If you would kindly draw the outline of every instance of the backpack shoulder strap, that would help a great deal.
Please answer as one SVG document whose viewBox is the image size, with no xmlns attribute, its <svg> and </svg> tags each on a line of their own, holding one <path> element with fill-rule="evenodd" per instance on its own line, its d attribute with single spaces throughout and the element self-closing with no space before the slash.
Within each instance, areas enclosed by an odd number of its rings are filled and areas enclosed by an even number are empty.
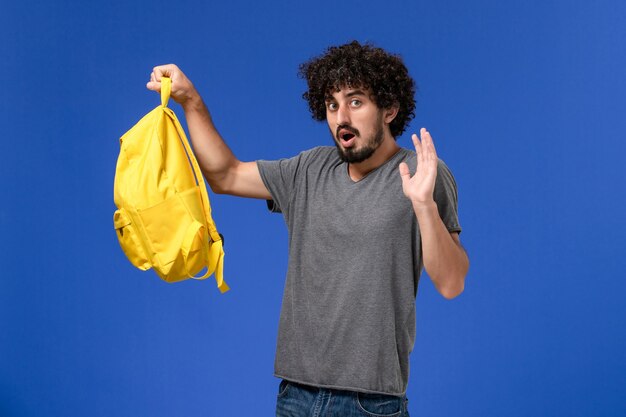
<svg viewBox="0 0 626 417">
<path fill-rule="evenodd" d="M 200 190 L 209 236 L 212 242 L 208 249 L 208 260 L 207 271 L 202 277 L 190 277 L 198 279 L 205 279 L 214 271 L 218 288 L 222 293 L 228 291 L 229 288 L 223 278 L 223 260 L 224 256 L 223 245 L 223 239 L 217 230 L 211 214 L 211 209 L 207 191 L 203 176 L 185 133 L 178 119 L 173 111 L 167 107 L 171 91 L 171 80 L 167 77 L 162 77 L 161 82 L 161 100 L 163 109 L 165 113 L 175 124 L 180 140 L 184 147 L 186 153 L 191 164 L 197 185 Z"/>
</svg>

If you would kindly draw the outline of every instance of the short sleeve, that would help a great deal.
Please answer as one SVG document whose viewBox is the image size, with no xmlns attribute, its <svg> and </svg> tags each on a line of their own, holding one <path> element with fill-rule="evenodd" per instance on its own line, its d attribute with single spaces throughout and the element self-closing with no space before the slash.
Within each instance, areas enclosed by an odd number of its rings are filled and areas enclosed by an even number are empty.
<svg viewBox="0 0 626 417">
<path fill-rule="evenodd" d="M 437 205 L 440 217 L 449 232 L 456 232 L 460 233 L 462 229 L 459 223 L 458 216 L 458 195 L 456 182 L 452 173 L 445 163 L 440 159 L 438 165 L 438 170 L 434 193 L 434 199 Z"/>
<path fill-rule="evenodd" d="M 263 182 L 272 196 L 272 200 L 267 200 L 268 208 L 271 212 L 286 214 L 289 208 L 290 202 L 295 190 L 299 174 L 306 170 L 306 166 L 311 158 L 313 150 L 309 150 L 301 153 L 294 157 L 281 159 L 272 161 L 266 160 L 260 160 L 256 162 Z"/>
</svg>

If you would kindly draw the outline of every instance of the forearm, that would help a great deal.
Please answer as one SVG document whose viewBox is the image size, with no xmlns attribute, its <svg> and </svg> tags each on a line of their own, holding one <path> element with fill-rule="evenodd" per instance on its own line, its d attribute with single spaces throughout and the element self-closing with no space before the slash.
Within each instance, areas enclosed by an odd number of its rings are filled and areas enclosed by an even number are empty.
<svg viewBox="0 0 626 417">
<path fill-rule="evenodd" d="M 413 206 L 418 222 L 421 236 L 423 260 L 424 267 L 437 289 L 444 297 L 449 299 L 457 296 L 463 291 L 465 277 L 469 268 L 469 261 L 467 255 L 457 239 L 452 236 L 445 226 L 439 215 L 436 203 L 434 202 L 424 205 L 414 204 Z"/>
<path fill-rule="evenodd" d="M 215 127 L 209 112 L 201 97 L 197 94 L 183 104 L 183 108 L 195 154 L 204 175 L 211 187 L 216 192 L 220 192 L 226 188 L 229 180 L 228 175 L 231 169 L 236 166 L 239 162 L 225 142 Z"/>
<path fill-rule="evenodd" d="M 160 92 L 162 77 L 168 77 L 172 80 L 170 96 L 183 107 L 194 152 L 204 176 L 214 192 L 231 194 L 246 197 L 265 199 L 270 199 L 271 195 L 263 183 L 256 162 L 242 162 L 237 159 L 221 137 L 214 125 L 208 110 L 194 86 L 181 70 L 174 63 L 154 67 L 146 87 L 150 90 Z"/>
</svg>

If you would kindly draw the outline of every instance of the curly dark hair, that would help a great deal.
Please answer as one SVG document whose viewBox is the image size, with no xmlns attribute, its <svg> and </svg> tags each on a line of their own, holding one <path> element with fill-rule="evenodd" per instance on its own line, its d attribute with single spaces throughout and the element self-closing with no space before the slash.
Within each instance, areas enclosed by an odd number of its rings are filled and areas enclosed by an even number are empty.
<svg viewBox="0 0 626 417">
<path fill-rule="evenodd" d="M 322 121 L 326 119 L 326 99 L 334 93 L 345 87 L 356 88 L 367 88 L 371 90 L 373 100 L 379 108 L 384 109 L 397 105 L 399 109 L 398 113 L 390 125 L 391 134 L 395 138 L 403 133 L 407 126 L 414 116 L 416 86 L 401 58 L 371 44 L 361 45 L 357 40 L 344 45 L 329 47 L 323 55 L 314 58 L 300 65 L 298 75 L 307 81 L 308 89 L 302 96 L 308 103 L 311 114 L 315 120 Z"/>
</svg>

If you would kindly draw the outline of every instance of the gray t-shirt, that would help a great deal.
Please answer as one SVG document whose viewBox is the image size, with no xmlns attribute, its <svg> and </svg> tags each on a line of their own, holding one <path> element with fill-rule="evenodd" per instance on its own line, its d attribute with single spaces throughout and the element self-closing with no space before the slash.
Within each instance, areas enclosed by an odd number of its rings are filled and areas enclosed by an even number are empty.
<svg viewBox="0 0 626 417">
<path fill-rule="evenodd" d="M 408 163 L 411 173 L 415 173 L 416 157 L 415 152 L 403 148 L 385 163 L 356 183 L 349 177 L 346 164 L 340 160 L 334 147 L 318 147 L 291 158 L 274 161 L 258 161 L 260 174 L 273 199 L 270 208 L 283 214 L 288 228 L 289 244 L 289 262 L 279 326 L 275 364 L 275 375 L 288 380 L 314 386 L 402 396 L 406 391 L 409 372 L 409 356 L 415 341 L 415 299 L 422 262 L 421 243 L 418 224 L 410 201 L 404 196 L 397 165 L 403 161 Z M 440 160 L 434 197 L 441 217 L 449 231 L 461 232 L 457 214 L 457 192 L 454 178 L 444 163 Z"/>
</svg>

